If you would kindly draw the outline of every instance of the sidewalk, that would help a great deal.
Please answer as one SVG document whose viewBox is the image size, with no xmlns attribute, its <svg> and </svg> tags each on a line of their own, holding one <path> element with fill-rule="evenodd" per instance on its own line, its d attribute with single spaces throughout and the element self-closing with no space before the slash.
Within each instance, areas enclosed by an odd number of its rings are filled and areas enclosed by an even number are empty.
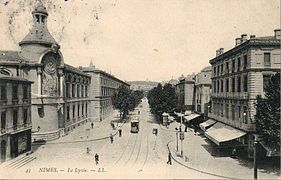
<svg viewBox="0 0 281 180">
<path fill-rule="evenodd" d="M 183 142 L 183 157 L 178 156 L 176 150 L 176 142 L 174 141 L 168 144 L 168 146 L 172 154 L 174 160 L 182 165 L 196 170 L 214 175 L 217 175 L 223 178 L 227 178 L 252 179 L 253 177 L 253 163 L 242 159 L 234 159 L 230 157 L 215 157 L 210 154 L 210 149 L 212 148 L 208 143 L 208 142 L 204 136 L 195 135 L 193 129 L 189 128 L 189 132 L 185 133 L 185 138 Z M 275 179 L 280 178 L 280 176 L 276 170 L 270 170 L 258 169 L 258 178 L 265 179 Z M 169 129 L 170 129 L 180 125 L 175 122 L 171 124 Z M 181 149 L 181 143 L 179 140 L 179 152 Z M 161 125 L 164 130 L 166 128 Z"/>
</svg>

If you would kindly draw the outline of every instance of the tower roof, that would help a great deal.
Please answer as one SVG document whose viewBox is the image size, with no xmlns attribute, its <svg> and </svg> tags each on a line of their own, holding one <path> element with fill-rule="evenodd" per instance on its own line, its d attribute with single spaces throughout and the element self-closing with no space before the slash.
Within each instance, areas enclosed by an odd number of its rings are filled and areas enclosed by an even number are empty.
<svg viewBox="0 0 281 180">
<path fill-rule="evenodd" d="M 25 37 L 19 44 L 19 45 L 26 44 L 43 44 L 47 45 L 58 44 L 52 36 L 48 30 L 46 22 L 48 21 L 46 21 L 48 14 L 46 8 L 42 3 L 41 1 L 37 1 L 37 5 L 36 5 L 34 10 L 32 13 L 34 21 L 33 20 L 33 25 L 30 31 Z"/>
<path fill-rule="evenodd" d="M 37 13 L 42 13 L 46 15 L 48 15 L 47 9 L 46 8 L 41 1 L 42 0 L 38 0 L 35 8 L 33 12 L 32 13 L 32 14 Z"/>
</svg>

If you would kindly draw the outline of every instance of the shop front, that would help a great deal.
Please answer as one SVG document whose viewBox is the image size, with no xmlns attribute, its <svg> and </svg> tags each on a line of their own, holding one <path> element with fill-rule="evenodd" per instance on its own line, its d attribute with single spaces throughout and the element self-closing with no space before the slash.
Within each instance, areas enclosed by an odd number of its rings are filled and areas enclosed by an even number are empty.
<svg viewBox="0 0 281 180">
<path fill-rule="evenodd" d="M 27 152 L 31 150 L 31 129 L 28 130 L 19 132 L 12 133 L 10 137 L 11 149 L 11 157 L 14 158 L 23 153 Z"/>
</svg>

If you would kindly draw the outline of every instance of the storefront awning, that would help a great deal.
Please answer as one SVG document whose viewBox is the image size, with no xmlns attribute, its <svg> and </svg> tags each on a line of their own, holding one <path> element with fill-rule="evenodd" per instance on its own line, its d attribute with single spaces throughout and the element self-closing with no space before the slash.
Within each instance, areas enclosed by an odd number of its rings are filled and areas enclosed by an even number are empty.
<svg viewBox="0 0 281 180">
<path fill-rule="evenodd" d="M 242 131 L 231 127 L 227 125 L 223 124 L 219 122 L 218 122 L 210 128 L 205 132 L 205 136 L 215 143 L 215 144 L 220 145 L 220 143 L 236 139 L 240 137 L 245 135 L 247 133 Z"/>
<path fill-rule="evenodd" d="M 187 116 L 182 117 L 187 121 L 187 122 L 192 120 L 202 115 L 197 114 L 193 113 L 195 114 L 191 114 Z"/>
<path fill-rule="evenodd" d="M 202 130 L 205 131 L 207 130 L 207 128 L 215 124 L 217 121 L 210 119 L 208 119 L 208 120 L 204 122 L 199 125 Z"/>
<path fill-rule="evenodd" d="M 266 150 L 267 153 L 266 154 L 267 157 L 280 157 L 280 148 L 269 146 L 271 145 L 267 144 L 263 141 L 260 142 L 260 143 L 262 147 Z"/>
</svg>

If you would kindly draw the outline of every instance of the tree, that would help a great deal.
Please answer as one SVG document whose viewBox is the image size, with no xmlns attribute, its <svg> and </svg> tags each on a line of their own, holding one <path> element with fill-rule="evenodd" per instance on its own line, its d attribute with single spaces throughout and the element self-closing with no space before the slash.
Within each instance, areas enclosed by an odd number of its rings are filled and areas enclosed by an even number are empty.
<svg viewBox="0 0 281 180">
<path fill-rule="evenodd" d="M 117 90 L 117 91 L 112 97 L 112 103 L 114 108 L 119 110 L 120 114 L 120 117 L 125 118 L 126 116 L 129 112 L 130 111 L 134 110 L 134 109 L 140 102 L 143 96 L 141 96 L 141 92 L 132 91 L 124 86 L 120 86 Z"/>
<path fill-rule="evenodd" d="M 149 103 L 151 110 L 151 112 L 160 116 L 163 112 L 173 112 L 175 109 L 177 105 L 177 98 L 176 94 L 175 89 L 171 84 L 166 84 L 163 86 L 159 83 L 156 87 L 149 91 L 148 96 Z"/>
<path fill-rule="evenodd" d="M 258 134 L 262 135 L 263 139 L 264 140 L 266 144 L 270 144 L 275 145 L 276 148 L 280 147 L 280 73 L 275 73 L 277 74 L 273 75 L 269 81 L 268 85 L 265 86 L 265 98 L 263 98 L 259 95 L 257 96 L 256 113 L 255 117 L 256 123 L 256 129 Z"/>
</svg>

